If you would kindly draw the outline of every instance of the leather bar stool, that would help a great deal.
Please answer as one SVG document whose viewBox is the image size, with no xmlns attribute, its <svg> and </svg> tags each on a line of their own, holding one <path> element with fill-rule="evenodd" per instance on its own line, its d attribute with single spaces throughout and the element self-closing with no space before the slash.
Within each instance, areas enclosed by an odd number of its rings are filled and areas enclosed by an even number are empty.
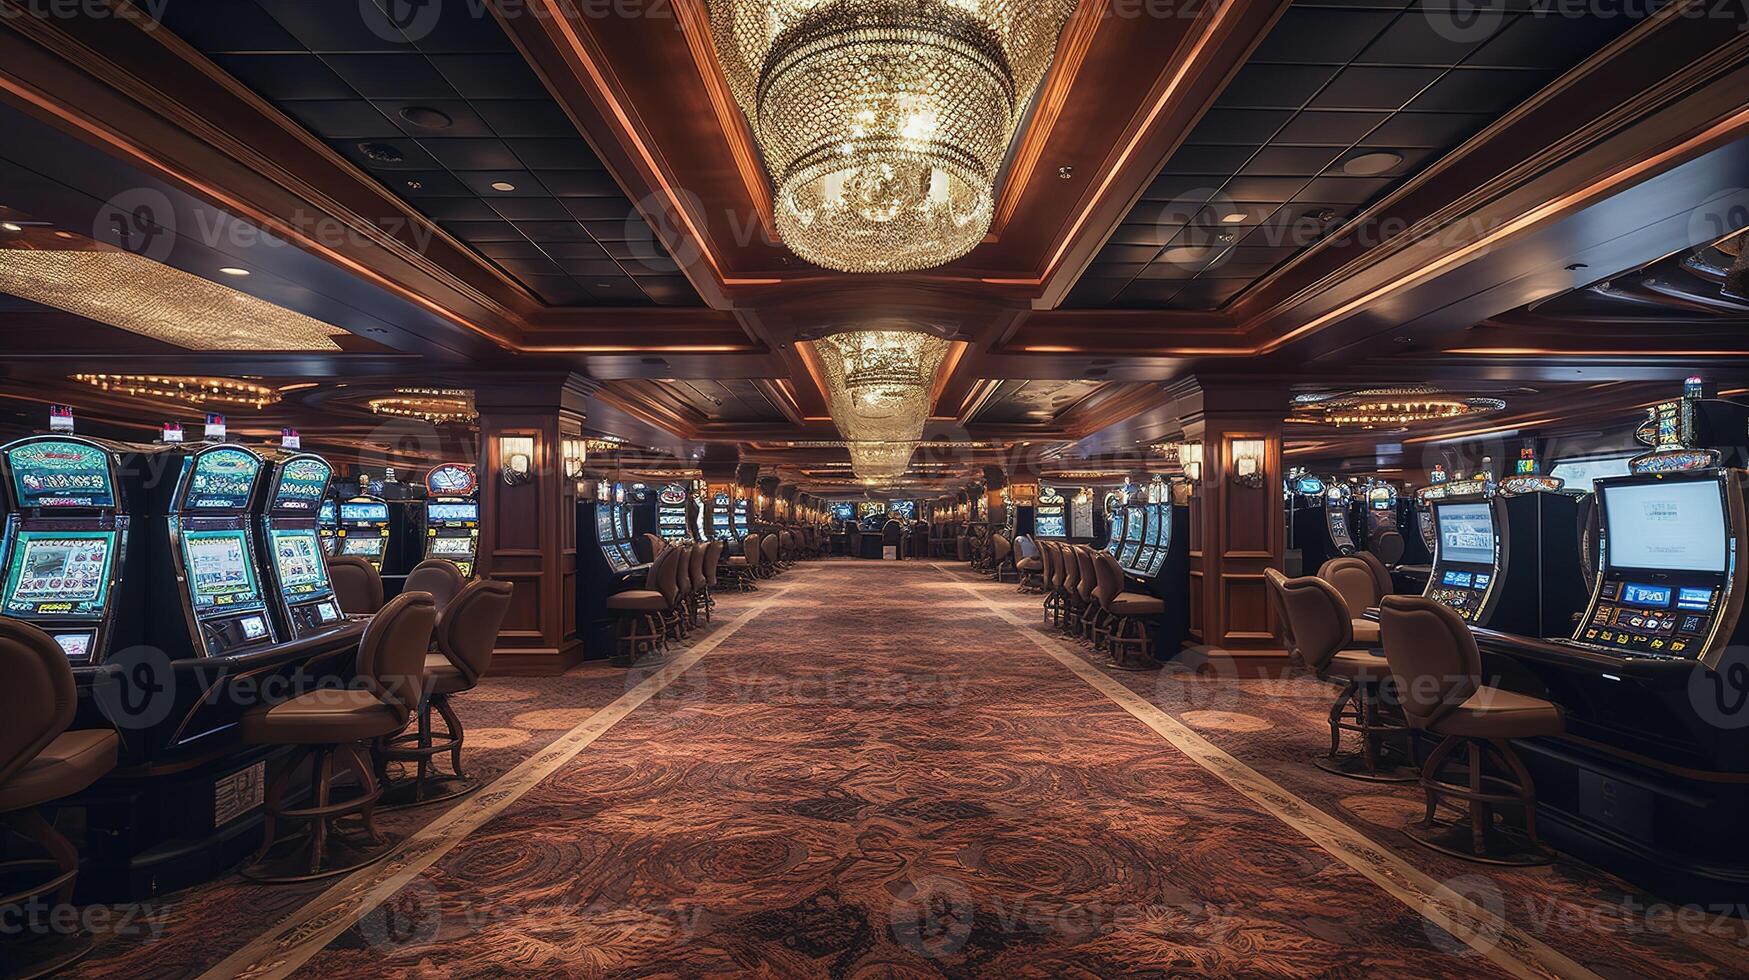
<svg viewBox="0 0 1749 980">
<path fill-rule="evenodd" d="M 488 667 L 513 591 L 511 583 L 480 579 L 468 583 L 440 612 L 433 641 L 438 651 L 425 658 L 425 695 L 416 712 L 416 730 L 379 741 L 374 761 L 384 789 L 381 809 L 387 810 L 453 799 L 475 791 L 480 785 L 464 775 L 460 758 L 466 734 L 450 703 L 451 696 L 473 689 Z M 389 764 L 413 762 L 416 774 L 410 778 L 390 779 Z M 436 773 L 433 759 L 446 752 L 451 755 L 451 774 Z M 435 709 L 447 728 L 440 740 L 433 733 L 431 714 Z"/>
<path fill-rule="evenodd" d="M 1363 615 L 1368 608 L 1376 608 L 1381 598 L 1390 592 L 1390 581 L 1387 573 L 1382 589 L 1371 565 L 1355 555 L 1329 559 L 1318 569 L 1317 577 L 1332 585 L 1343 599 L 1350 618 L 1355 643 L 1375 648 L 1379 642 L 1379 625 Z"/>
<path fill-rule="evenodd" d="M 670 547 L 676 553 L 674 569 L 674 591 L 667 608 L 663 613 L 664 632 L 671 638 L 678 641 L 684 640 L 688 632 L 687 610 L 689 605 L 691 587 L 691 562 L 690 545 L 676 544 Z"/>
<path fill-rule="evenodd" d="M 1266 577 L 1266 589 L 1276 616 L 1282 637 L 1287 648 L 1287 655 L 1290 662 L 1304 666 L 1304 661 L 1293 633 L 1291 622 L 1280 585 L 1288 579 L 1277 570 L 1267 569 L 1265 573 Z"/>
<path fill-rule="evenodd" d="M 774 578 L 779 571 L 777 566 L 778 552 L 778 537 L 773 534 L 765 534 L 760 541 L 760 559 L 758 567 L 762 576 L 766 578 Z"/>
<path fill-rule="evenodd" d="M 1481 863 L 1524 866 L 1550 863 L 1552 856 L 1536 839 L 1534 781 L 1509 740 L 1561 735 L 1565 727 L 1561 709 L 1549 701 L 1482 684 L 1480 656 L 1472 633 L 1462 619 L 1444 604 L 1420 597 L 1388 596 L 1380 607 L 1384 645 L 1409 726 L 1442 739 L 1422 766 L 1420 781 L 1427 802 L 1423 820 L 1404 828 L 1411 840 L 1442 853 Z M 1467 803 L 1467 821 L 1437 822 L 1438 803 L 1447 798 Z M 1521 816 L 1522 831 L 1506 821 L 1512 811 Z"/>
<path fill-rule="evenodd" d="M 1081 545 L 1064 545 L 1059 552 L 1063 567 L 1060 586 L 1063 596 L 1063 603 L 1059 626 L 1065 632 L 1079 633 L 1082 615 L 1085 611 L 1080 595 L 1080 581 L 1081 569 L 1077 554 Z"/>
<path fill-rule="evenodd" d="M 991 570 L 998 582 L 1004 581 L 1006 573 L 1013 569 L 1013 545 L 1010 539 L 1002 534 L 994 534 L 992 540 L 992 559 Z"/>
<path fill-rule="evenodd" d="M 1042 592 L 1042 561 L 1040 547 L 1036 539 L 1030 535 L 1021 535 L 1015 539 L 1015 560 L 1014 564 L 1019 576 L 1019 591 L 1026 593 Z"/>
<path fill-rule="evenodd" d="M 710 623 L 716 602 L 715 595 L 719 580 L 720 560 L 726 544 L 720 540 L 711 540 L 705 546 L 705 552 L 702 564 L 702 573 L 704 577 L 704 587 L 702 591 L 702 602 L 705 621 Z"/>
<path fill-rule="evenodd" d="M 1046 541 L 1041 543 L 1041 559 L 1043 566 L 1043 607 L 1045 620 L 1053 625 L 1057 625 L 1060 621 L 1063 602 L 1061 591 L 1061 570 L 1062 566 L 1058 544 L 1053 541 Z"/>
<path fill-rule="evenodd" d="M 1288 579 L 1275 569 L 1265 569 L 1266 579 L 1278 590 L 1302 661 L 1321 679 L 1342 685 L 1328 715 L 1331 749 L 1314 763 L 1329 773 L 1372 782 L 1410 782 L 1417 778 L 1412 768 L 1400 764 L 1413 758 L 1408 726 L 1392 706 L 1384 689 L 1392 677 L 1389 663 L 1359 646 L 1354 638 L 1348 606 L 1336 588 L 1323 578 L 1310 576 Z M 1342 732 L 1356 732 L 1362 742 L 1359 756 L 1341 754 Z"/>
<path fill-rule="evenodd" d="M 1094 641 L 1096 630 L 1100 624 L 1103 612 L 1099 607 L 1095 598 L 1095 590 L 1097 586 L 1097 574 L 1093 561 L 1093 550 L 1084 544 L 1075 547 L 1075 558 L 1079 569 L 1076 583 L 1078 603 L 1081 613 L 1078 625 L 1078 634 L 1084 639 Z"/>
<path fill-rule="evenodd" d="M 1387 570 L 1401 563 L 1406 548 L 1403 536 L 1398 531 L 1386 530 L 1376 535 L 1367 552 L 1361 554 L 1374 554 Z"/>
<path fill-rule="evenodd" d="M 118 734 L 108 729 L 66 731 L 74 719 L 78 698 L 74 676 L 64 651 L 49 635 L 27 623 L 0 617 L 0 667 L 6 682 L 0 686 L 0 708 L 7 721 L 0 729 L 0 823 L 41 848 L 48 858 L 13 860 L 0 865 L 0 881 L 6 882 L 0 906 L 21 916 L 33 900 L 49 899 L 55 907 L 65 907 L 71 900 L 79 868 L 78 850 L 43 816 L 42 807 L 84 790 L 115 767 L 119 748 Z M 40 976 L 67 966 L 91 951 L 92 938 L 83 931 L 63 932 L 51 922 L 37 923 L 33 918 L 8 923 L 15 931 L 0 942 L 0 965 L 12 976 Z"/>
<path fill-rule="evenodd" d="M 386 857 L 396 843 L 377 832 L 373 814 L 381 792 L 365 747 L 401 731 L 424 698 L 424 668 L 438 614 L 435 603 L 428 594 L 405 592 L 383 606 L 364 631 L 357 658 L 356 685 L 343 690 L 320 688 L 277 704 L 256 707 L 243 714 L 240 736 L 247 745 L 294 745 L 298 750 L 284 763 L 266 788 L 263 846 L 239 873 L 250 879 L 265 882 L 306 881 L 345 873 Z M 310 805 L 302 808 L 285 807 L 284 796 L 306 759 L 313 779 Z M 337 761 L 358 783 L 357 795 L 336 801 L 332 785 Z M 360 828 L 346 828 L 341 821 L 356 814 L 361 820 Z M 292 833 L 280 836 L 286 823 L 298 825 Z"/>
<path fill-rule="evenodd" d="M 687 598 L 688 605 L 687 612 L 692 627 L 699 627 L 705 612 L 708 594 L 706 567 L 709 546 L 701 542 L 690 545 L 688 554 L 690 586 Z"/>
<path fill-rule="evenodd" d="M 1124 590 L 1125 578 L 1115 558 L 1101 549 L 1092 553 L 1096 576 L 1096 598 L 1106 616 L 1103 639 L 1110 656 L 1108 666 L 1118 669 L 1136 671 L 1160 669 L 1163 665 L 1152 653 L 1154 634 L 1149 624 L 1156 624 L 1165 611 L 1164 600 L 1156 596 Z"/>
<path fill-rule="evenodd" d="M 384 592 L 380 573 L 367 559 L 356 555 L 335 555 L 327 559 L 331 585 L 343 612 L 349 615 L 368 615 L 376 613 L 384 606 Z"/>
<path fill-rule="evenodd" d="M 646 532 L 639 537 L 634 544 L 634 552 L 642 561 L 651 562 L 669 547 L 669 543 L 658 534 Z"/>
<path fill-rule="evenodd" d="M 739 591 L 757 591 L 755 572 L 760 551 L 757 534 L 749 534 L 742 540 L 742 554 L 730 556 L 723 560 L 722 565 L 735 583 Z"/>
<path fill-rule="evenodd" d="M 467 581 L 455 564 L 445 559 L 433 558 L 423 560 L 410 571 L 403 587 L 404 592 L 425 592 L 431 596 L 440 613 L 453 598 L 461 592 Z"/>
<path fill-rule="evenodd" d="M 630 667 L 649 656 L 657 655 L 666 643 L 665 615 L 674 600 L 678 554 L 673 548 L 656 557 L 646 574 L 645 589 L 621 591 L 607 597 L 605 607 L 619 617 L 616 655 L 612 662 L 618 666 Z"/>
</svg>

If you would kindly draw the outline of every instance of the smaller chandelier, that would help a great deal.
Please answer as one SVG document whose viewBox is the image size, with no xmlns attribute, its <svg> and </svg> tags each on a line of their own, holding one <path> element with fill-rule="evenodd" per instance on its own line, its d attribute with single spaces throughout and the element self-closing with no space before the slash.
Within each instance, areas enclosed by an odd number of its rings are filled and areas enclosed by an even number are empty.
<svg viewBox="0 0 1749 980">
<path fill-rule="evenodd" d="M 1506 403 L 1501 399 L 1452 395 L 1430 387 L 1397 388 L 1365 390 L 1331 397 L 1303 396 L 1296 400 L 1296 416 L 1292 421 L 1337 427 L 1398 428 L 1419 423 L 1447 421 L 1463 417 L 1501 411 Z"/>
<path fill-rule="evenodd" d="M 932 406 L 935 375 L 950 349 L 950 342 L 926 333 L 891 330 L 868 330 L 837 333 L 814 343 L 823 365 L 831 415 L 845 440 L 855 474 L 862 479 L 889 479 L 903 474 L 921 439 Z"/>
<path fill-rule="evenodd" d="M 427 388 L 399 388 L 391 395 L 372 399 L 367 403 L 373 413 L 387 416 L 419 419 L 434 424 L 471 423 L 478 419 L 472 392 L 466 390 Z"/>
<path fill-rule="evenodd" d="M 272 388 L 248 381 L 212 377 L 156 375 L 88 374 L 73 374 L 72 379 L 106 391 L 155 400 L 176 402 L 193 406 L 218 406 L 263 408 L 281 401 L 281 394 Z"/>
</svg>

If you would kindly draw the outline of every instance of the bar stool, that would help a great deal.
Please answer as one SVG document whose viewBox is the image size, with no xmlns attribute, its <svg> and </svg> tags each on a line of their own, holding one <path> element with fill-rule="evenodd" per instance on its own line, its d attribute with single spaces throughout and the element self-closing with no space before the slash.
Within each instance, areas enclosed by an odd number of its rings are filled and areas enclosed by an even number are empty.
<svg viewBox="0 0 1749 980">
<path fill-rule="evenodd" d="M 343 612 L 349 615 L 369 615 L 378 612 L 384 604 L 384 592 L 380 573 L 367 559 L 356 555 L 336 555 L 328 558 L 327 563 L 331 585 Z"/>
<path fill-rule="evenodd" d="M 1103 613 L 1094 597 L 1098 582 L 1091 547 L 1078 545 L 1074 552 L 1078 570 L 1076 583 L 1078 604 L 1081 613 L 1078 632 L 1081 637 L 1091 642 L 1096 639 L 1096 632 L 1102 621 Z"/>
<path fill-rule="evenodd" d="M 1444 604 L 1420 597 L 1388 596 L 1380 607 L 1385 649 L 1409 726 L 1442 738 L 1421 769 L 1420 783 L 1427 799 L 1424 818 L 1403 829 L 1412 840 L 1435 851 L 1476 862 L 1516 867 L 1550 863 L 1553 855 L 1540 844 L 1535 830 L 1535 783 L 1509 740 L 1560 735 L 1565 730 L 1562 710 L 1549 701 L 1482 684 L 1480 656 L 1472 633 L 1462 619 Z M 1468 803 L 1468 820 L 1464 823 L 1436 821 L 1436 810 L 1443 797 Z M 1495 817 L 1502 808 L 1522 814 L 1522 831 Z M 1460 749 L 1467 749 L 1467 762 L 1454 759 Z"/>
<path fill-rule="evenodd" d="M 713 539 L 705 545 L 702 567 L 702 573 L 704 577 L 704 586 L 702 592 L 702 601 L 704 617 L 707 624 L 711 621 L 716 601 L 714 597 L 719 580 L 719 565 L 722 553 L 725 549 L 725 542 Z"/>
<path fill-rule="evenodd" d="M 764 578 L 774 578 L 780 570 L 777 565 L 779 550 L 779 544 L 778 537 L 774 534 L 766 534 L 760 538 L 760 555 L 759 570 Z"/>
<path fill-rule="evenodd" d="M 1266 588 L 1280 628 L 1281 635 L 1287 648 L 1287 655 L 1290 662 L 1304 667 L 1303 657 L 1298 647 L 1292 628 L 1281 587 L 1281 583 L 1287 581 L 1286 576 L 1276 570 L 1266 568 Z"/>
<path fill-rule="evenodd" d="M 739 591 L 756 591 L 755 573 L 759 551 L 758 534 L 748 534 L 742 541 L 742 554 L 730 556 L 723 560 L 722 565 L 734 581 Z"/>
<path fill-rule="evenodd" d="M 1041 559 L 1043 566 L 1043 587 L 1044 591 L 1043 606 L 1045 620 L 1053 625 L 1057 625 L 1060 621 L 1063 607 L 1063 597 L 1061 593 L 1061 573 L 1062 565 L 1058 543 L 1051 541 L 1041 542 Z"/>
<path fill-rule="evenodd" d="M 607 597 L 605 605 L 609 611 L 618 615 L 619 624 L 616 655 L 612 662 L 618 666 L 631 667 L 647 656 L 656 654 L 666 643 L 665 614 L 672 604 L 676 588 L 678 552 L 668 548 L 654 560 L 646 574 L 646 589 L 617 592 Z"/>
<path fill-rule="evenodd" d="M 410 571 L 403 587 L 404 592 L 424 592 L 431 595 L 440 613 L 454 597 L 460 593 L 467 583 L 457 566 L 446 559 L 434 558 L 423 560 Z"/>
<path fill-rule="evenodd" d="M 1063 597 L 1062 613 L 1058 626 L 1065 632 L 1079 633 L 1081 620 L 1085 610 L 1082 603 L 1079 586 L 1081 571 L 1078 556 L 1079 545 L 1064 545 L 1058 553 L 1063 568 L 1060 578 L 1060 587 Z"/>
<path fill-rule="evenodd" d="M 424 698 L 424 667 L 437 617 L 436 605 L 428 594 L 405 592 L 388 602 L 367 626 L 357 656 L 357 686 L 341 690 L 321 688 L 280 703 L 251 709 L 242 716 L 241 735 L 244 744 L 297 747 L 266 787 L 264 837 L 260 850 L 239 873 L 259 882 L 307 881 L 345 873 L 387 857 L 395 843 L 376 831 L 373 812 L 382 792 L 363 746 L 400 732 Z M 313 780 L 311 805 L 294 809 L 282 805 L 289 785 L 307 758 Z M 358 781 L 358 794 L 335 802 L 331 785 L 336 761 Z M 363 841 L 340 821 L 355 815 L 361 818 Z M 298 825 L 298 830 L 281 838 L 279 831 L 286 821 Z"/>
<path fill-rule="evenodd" d="M 75 679 L 64 651 L 53 638 L 30 624 L 0 617 L 0 667 L 6 682 L 0 689 L 0 708 L 7 721 L 0 729 L 0 823 L 39 846 L 48 858 L 13 860 L 0 865 L 0 880 L 6 881 L 0 907 L 22 914 L 33 900 L 52 896 L 55 908 L 70 903 L 79 869 L 78 851 L 44 816 L 41 809 L 57 800 L 82 791 L 114 768 L 119 750 L 118 734 L 108 729 L 66 731 L 74 719 L 78 700 Z M 16 931 L 0 943 L 0 965 L 12 976 L 40 976 L 61 969 L 88 954 L 94 942 L 83 929 L 68 933 L 33 917 L 8 923 Z"/>
<path fill-rule="evenodd" d="M 488 666 L 514 590 L 510 583 L 478 578 L 465 586 L 440 612 L 435 632 L 436 652 L 425 656 L 425 696 L 417 710 L 415 731 L 380 740 L 376 754 L 377 770 L 384 785 L 382 810 L 394 809 L 456 798 L 477 790 L 480 783 L 465 776 L 460 759 L 466 734 L 450 703 L 451 696 L 474 689 Z M 390 780 L 387 765 L 392 762 L 415 762 L 416 775 L 409 779 Z M 434 757 L 446 752 L 451 756 L 451 775 L 435 773 Z M 447 726 L 444 739 L 435 739 L 430 716 L 435 709 Z"/>
<path fill-rule="evenodd" d="M 1308 576 L 1289 580 L 1276 569 L 1265 569 L 1266 578 L 1279 593 L 1301 660 L 1321 679 L 1343 685 L 1328 714 L 1330 751 L 1314 763 L 1320 768 L 1339 776 L 1373 782 L 1410 782 L 1417 778 L 1413 770 L 1400 764 L 1402 756 L 1414 759 L 1408 724 L 1393 711 L 1387 711 L 1383 689 L 1392 676 L 1390 664 L 1364 649 L 1356 649 L 1348 607 L 1334 586 L 1320 577 Z M 1341 734 L 1346 730 L 1360 735 L 1362 747 L 1359 757 L 1341 755 Z M 1403 745 L 1394 751 L 1387 739 L 1398 739 Z"/>
<path fill-rule="evenodd" d="M 1043 566 L 1040 547 L 1036 539 L 1030 535 L 1021 535 L 1015 539 L 1015 559 L 1014 566 L 1019 576 L 1019 591 L 1026 593 L 1042 592 L 1042 572 Z"/>
<path fill-rule="evenodd" d="M 997 582 L 1005 581 L 1005 573 L 1013 568 L 1013 544 L 1007 536 L 1000 534 L 994 534 L 992 540 L 992 570 Z"/>
<path fill-rule="evenodd" d="M 1377 623 L 1363 617 L 1367 609 L 1376 607 L 1381 598 L 1391 592 L 1391 583 L 1386 573 L 1382 586 L 1371 564 L 1357 556 L 1343 556 L 1328 560 L 1318 569 L 1317 577 L 1332 585 L 1344 601 L 1351 623 L 1355 643 L 1375 647 L 1379 644 L 1379 628 Z"/>
<path fill-rule="evenodd" d="M 689 583 L 690 587 L 687 597 L 687 610 L 691 626 L 695 628 L 701 624 L 701 618 L 704 612 L 708 588 L 705 566 L 709 547 L 703 543 L 694 543 L 689 547 L 688 560 Z"/>
</svg>

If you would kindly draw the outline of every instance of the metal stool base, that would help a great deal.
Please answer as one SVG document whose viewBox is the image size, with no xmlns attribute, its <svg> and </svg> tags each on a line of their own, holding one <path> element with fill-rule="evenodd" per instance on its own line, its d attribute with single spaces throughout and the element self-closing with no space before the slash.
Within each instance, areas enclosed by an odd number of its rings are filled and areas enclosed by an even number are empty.
<svg viewBox="0 0 1749 980">
<path fill-rule="evenodd" d="M 1348 753 L 1335 757 L 1326 755 L 1317 757 L 1313 762 L 1316 767 L 1326 772 L 1349 779 L 1379 783 L 1410 783 L 1419 781 L 1420 774 L 1418 769 L 1392 759 L 1400 753 L 1388 749 L 1379 752 L 1379 764 L 1374 768 L 1369 769 L 1363 756 L 1356 753 Z"/>
<path fill-rule="evenodd" d="M 1430 828 L 1417 819 L 1401 829 L 1404 835 L 1417 844 L 1436 852 L 1468 861 L 1499 866 L 1530 867 L 1546 865 L 1554 862 L 1552 853 L 1515 830 L 1495 824 L 1485 832 L 1483 852 L 1475 850 L 1473 833 L 1467 818 L 1461 821 L 1438 820 Z"/>
<path fill-rule="evenodd" d="M 318 880 L 342 875 L 375 863 L 389 856 L 400 843 L 400 838 L 386 835 L 379 841 L 372 841 L 362 829 L 345 828 L 335 825 L 330 828 L 320 863 L 312 869 L 311 854 L 315 840 L 307 827 L 276 842 L 263 857 L 239 869 L 241 877 L 260 883 L 289 883 Z"/>
</svg>

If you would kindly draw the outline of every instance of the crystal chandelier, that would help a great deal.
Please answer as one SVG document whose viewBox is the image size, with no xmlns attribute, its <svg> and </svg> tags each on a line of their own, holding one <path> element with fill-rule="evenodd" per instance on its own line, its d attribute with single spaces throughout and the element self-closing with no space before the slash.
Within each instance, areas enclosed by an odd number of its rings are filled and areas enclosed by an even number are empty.
<svg viewBox="0 0 1749 980">
<path fill-rule="evenodd" d="M 931 409 L 935 375 L 951 347 L 948 341 L 925 333 L 890 330 L 864 330 L 833 334 L 814 343 L 824 369 L 831 414 L 845 440 L 855 474 L 865 480 L 892 479 L 904 473 L 921 438 Z"/>
<path fill-rule="evenodd" d="M 379 415 L 419 419 L 433 424 L 470 423 L 478 419 L 472 391 L 458 389 L 422 388 L 399 388 L 391 395 L 372 399 L 367 403 L 372 412 Z"/>
<path fill-rule="evenodd" d="M 1416 423 L 1447 421 L 1467 416 L 1496 412 L 1505 408 L 1505 401 L 1494 398 L 1452 395 L 1431 387 L 1416 386 L 1396 388 L 1364 390 L 1336 396 L 1309 395 L 1296 397 L 1296 421 L 1319 423 L 1333 427 L 1358 426 L 1364 429 L 1381 428 L 1398 428 Z"/>
<path fill-rule="evenodd" d="M 996 178 L 1024 105 L 1047 69 L 1075 0 L 709 0 L 715 46 L 729 84 L 752 126 L 775 186 L 777 227 L 785 243 L 804 259 L 824 267 L 846 272 L 899 272 L 940 266 L 968 253 L 990 230 Z"/>
<path fill-rule="evenodd" d="M 214 377 L 159 375 L 91 374 L 72 374 L 72 379 L 101 389 L 136 397 L 204 406 L 217 405 L 260 409 L 281 401 L 281 395 L 275 389 L 249 381 Z"/>
</svg>

